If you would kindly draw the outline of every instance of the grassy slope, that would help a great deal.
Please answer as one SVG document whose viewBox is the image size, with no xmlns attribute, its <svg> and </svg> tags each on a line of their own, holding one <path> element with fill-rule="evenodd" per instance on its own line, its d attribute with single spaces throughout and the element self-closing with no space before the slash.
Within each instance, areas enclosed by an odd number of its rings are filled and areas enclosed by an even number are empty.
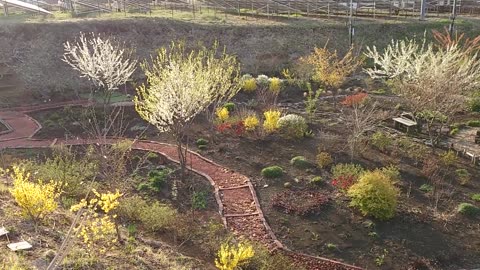
<svg viewBox="0 0 480 270">
<path fill-rule="evenodd" d="M 126 14 L 120 13 L 104 14 L 96 18 L 70 18 L 68 14 L 58 14 L 53 18 L 11 16 L 13 17 L 0 17 L 0 62 L 7 62 L 13 65 L 28 89 L 40 91 L 46 95 L 58 92 L 83 89 L 90 86 L 60 60 L 63 49 L 63 42 L 74 39 L 79 32 L 98 32 L 114 36 L 136 50 L 139 59 L 148 58 L 158 47 L 166 45 L 172 40 L 182 39 L 193 45 L 197 43 L 210 44 L 216 40 L 227 47 L 228 52 L 237 54 L 242 64 L 244 72 L 256 74 L 263 73 L 271 74 L 278 73 L 299 57 L 308 53 L 315 45 L 322 46 L 328 41 L 328 46 L 343 52 L 348 46 L 348 35 L 345 17 L 319 18 L 300 18 L 272 17 L 271 19 L 229 15 L 225 18 L 224 14 L 206 10 L 192 18 L 192 13 L 175 11 L 172 17 L 171 12 L 158 10 L 151 14 Z M 382 47 L 394 38 L 421 36 L 425 33 L 430 36 L 430 29 L 442 29 L 449 24 L 446 18 L 431 18 L 425 22 L 397 17 L 392 19 L 382 19 L 360 18 L 355 21 L 356 43 L 363 45 L 375 45 Z M 470 18 L 457 20 L 458 30 L 467 32 L 470 36 L 480 33 L 480 20 Z M 141 78 L 141 72 L 137 71 L 136 78 Z"/>
</svg>

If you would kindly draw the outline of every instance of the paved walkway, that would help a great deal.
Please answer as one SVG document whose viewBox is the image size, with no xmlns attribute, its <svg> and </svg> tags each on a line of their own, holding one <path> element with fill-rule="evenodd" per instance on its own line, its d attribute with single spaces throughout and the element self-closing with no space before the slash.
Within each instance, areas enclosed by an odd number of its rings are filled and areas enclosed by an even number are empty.
<svg viewBox="0 0 480 270">
<path fill-rule="evenodd" d="M 188 156 L 191 170 L 207 178 L 215 190 L 215 196 L 224 225 L 236 234 L 245 236 L 252 240 L 261 242 L 271 249 L 284 253 L 300 265 L 309 270 L 340 270 L 361 269 L 361 268 L 324 258 L 312 256 L 295 252 L 289 250 L 278 240 L 266 221 L 255 191 L 249 178 L 239 173 L 233 171 L 203 157 L 197 153 L 190 151 Z M 89 105 L 85 100 L 80 102 L 49 104 L 33 107 L 23 107 L 0 111 L 0 119 L 12 128 L 11 132 L 0 136 L 0 149 L 11 148 L 33 148 L 50 147 L 56 144 L 77 145 L 100 144 L 110 144 L 115 143 L 117 139 L 97 140 L 58 140 L 54 138 L 50 140 L 36 140 L 32 137 L 42 127 L 37 121 L 26 115 L 27 112 L 57 108 L 67 105 Z M 164 143 L 149 141 L 136 141 L 133 146 L 134 149 L 146 150 L 158 153 L 174 162 L 178 162 L 176 146 Z"/>
</svg>

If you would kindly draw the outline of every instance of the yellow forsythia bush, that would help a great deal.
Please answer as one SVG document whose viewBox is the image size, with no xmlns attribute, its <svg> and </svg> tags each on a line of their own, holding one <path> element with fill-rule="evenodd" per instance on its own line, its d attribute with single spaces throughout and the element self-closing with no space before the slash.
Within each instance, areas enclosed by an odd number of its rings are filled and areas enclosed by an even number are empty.
<svg viewBox="0 0 480 270">
<path fill-rule="evenodd" d="M 244 119 L 244 125 L 246 130 L 248 131 L 252 131 L 256 129 L 259 124 L 259 121 L 256 115 L 250 115 Z"/>
<path fill-rule="evenodd" d="M 36 223 L 42 219 L 48 214 L 53 212 L 58 206 L 57 201 L 56 201 L 60 194 L 58 183 L 52 181 L 48 183 L 43 183 L 41 180 L 36 183 L 29 181 L 30 173 L 27 173 L 23 167 L 19 166 L 14 166 L 11 175 L 13 179 L 13 187 L 10 191 L 16 202 L 21 207 L 23 216 L 31 219 Z"/>
<path fill-rule="evenodd" d="M 267 133 L 271 133 L 275 131 L 279 128 L 278 122 L 279 118 L 280 120 L 281 112 L 277 110 L 271 110 L 264 112 L 265 120 L 263 124 L 264 129 Z"/>
<path fill-rule="evenodd" d="M 215 262 L 216 267 L 221 270 L 234 270 L 238 267 L 246 263 L 251 258 L 254 256 L 254 250 L 252 245 L 240 243 L 236 246 L 230 246 L 227 242 L 221 245 L 220 249 L 217 254 L 217 258 Z"/>
<path fill-rule="evenodd" d="M 227 108 L 225 107 L 221 107 L 223 108 L 217 108 L 216 113 L 217 118 L 222 122 L 225 122 L 229 117 L 229 112 Z"/>
<path fill-rule="evenodd" d="M 278 94 L 280 91 L 282 87 L 282 80 L 276 77 L 273 77 L 269 79 L 269 90 L 273 92 Z"/>
<path fill-rule="evenodd" d="M 257 85 L 256 80 L 255 78 L 248 78 L 243 81 L 242 89 L 247 92 L 252 92 L 256 90 L 257 89 Z"/>
<path fill-rule="evenodd" d="M 95 197 L 89 200 L 82 199 L 78 204 L 72 206 L 70 210 L 73 212 L 77 212 L 83 209 L 82 218 L 85 221 L 79 224 L 74 230 L 88 248 L 92 248 L 99 242 L 100 252 L 105 252 L 110 243 L 116 243 L 116 228 L 114 220 L 117 215 L 109 215 L 109 212 L 113 210 L 119 206 L 119 202 L 118 199 L 123 195 L 118 190 L 114 193 L 109 192 L 100 194 L 94 188 L 92 191 Z"/>
</svg>

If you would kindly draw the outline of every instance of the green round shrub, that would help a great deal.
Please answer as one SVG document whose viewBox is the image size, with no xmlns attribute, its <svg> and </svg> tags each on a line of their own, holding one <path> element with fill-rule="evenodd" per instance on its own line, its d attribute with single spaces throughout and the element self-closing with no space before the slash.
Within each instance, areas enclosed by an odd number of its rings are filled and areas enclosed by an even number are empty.
<svg viewBox="0 0 480 270">
<path fill-rule="evenodd" d="M 316 177 L 312 177 L 309 181 L 310 184 L 319 185 L 323 183 L 323 178 L 320 176 L 314 176 Z"/>
<path fill-rule="evenodd" d="M 272 166 L 262 169 L 261 174 L 263 177 L 270 178 L 278 178 L 282 176 L 283 174 L 283 169 L 279 166 Z"/>
<path fill-rule="evenodd" d="M 198 145 L 198 149 L 201 150 L 206 150 L 207 149 L 207 145 Z"/>
<path fill-rule="evenodd" d="M 392 183 L 391 179 L 380 171 L 365 172 L 359 179 L 358 182 L 351 186 L 348 191 L 348 195 L 351 199 L 350 205 L 357 208 L 365 215 L 370 215 L 381 220 L 386 220 L 392 218 L 395 213 L 399 191 Z"/>
<path fill-rule="evenodd" d="M 480 201 L 480 193 L 476 193 L 478 194 L 473 194 L 471 197 L 472 200 L 476 201 Z"/>
<path fill-rule="evenodd" d="M 468 216 L 474 216 L 480 213 L 480 208 L 477 207 L 469 203 L 462 203 L 458 206 L 457 211 L 459 213 Z"/>
<path fill-rule="evenodd" d="M 230 112 L 233 112 L 235 108 L 235 104 L 233 102 L 229 102 L 227 103 L 226 103 L 222 106 L 225 108 Z"/>
<path fill-rule="evenodd" d="M 203 138 L 199 138 L 198 140 L 197 138 L 196 144 L 197 146 L 206 145 L 210 142 L 209 141 Z"/>
<path fill-rule="evenodd" d="M 428 184 L 422 184 L 419 189 L 420 190 L 426 193 L 432 192 L 433 190 L 433 186 L 432 186 Z"/>
<path fill-rule="evenodd" d="M 293 158 L 292 158 L 290 162 L 291 165 L 297 168 L 304 169 L 311 167 L 313 165 L 303 156 L 297 156 Z"/>
</svg>

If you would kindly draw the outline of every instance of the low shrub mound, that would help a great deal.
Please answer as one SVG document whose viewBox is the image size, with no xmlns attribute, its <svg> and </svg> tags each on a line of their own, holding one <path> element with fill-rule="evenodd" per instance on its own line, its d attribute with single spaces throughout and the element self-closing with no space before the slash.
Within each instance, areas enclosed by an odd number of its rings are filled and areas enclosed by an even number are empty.
<svg viewBox="0 0 480 270">
<path fill-rule="evenodd" d="M 278 178 L 282 176 L 283 174 L 283 169 L 279 166 L 272 166 L 262 169 L 261 174 L 263 177 L 268 178 Z"/>
<path fill-rule="evenodd" d="M 434 187 L 428 184 L 422 184 L 419 189 L 420 190 L 423 192 L 427 193 L 432 192 L 434 188 L 432 188 Z"/>
<path fill-rule="evenodd" d="M 348 164 L 337 164 L 333 166 L 331 170 L 332 174 L 332 185 L 344 192 L 348 191 L 351 186 L 356 183 L 359 178 L 366 172 L 360 165 L 350 163 Z"/>
<path fill-rule="evenodd" d="M 458 206 L 457 211 L 459 213 L 468 216 L 475 216 L 479 214 L 480 212 L 480 208 L 476 207 L 476 206 L 469 203 L 462 203 Z"/>
<path fill-rule="evenodd" d="M 381 220 L 386 220 L 392 218 L 395 213 L 399 191 L 393 184 L 390 178 L 379 170 L 363 174 L 359 179 L 358 182 L 351 186 L 348 191 L 348 195 L 352 200 L 350 205 L 357 208 L 365 215 L 370 215 Z"/>
<path fill-rule="evenodd" d="M 480 201 L 480 193 L 476 193 L 478 194 L 473 194 L 471 197 L 472 200 L 476 201 Z"/>
<path fill-rule="evenodd" d="M 386 149 L 392 145 L 393 141 L 390 135 L 386 133 L 380 131 L 376 131 L 372 136 L 370 140 L 372 145 L 381 151 L 385 151 Z"/>
<path fill-rule="evenodd" d="M 233 112 L 235 108 L 235 104 L 233 102 L 229 102 L 227 103 L 226 103 L 222 106 L 225 108 L 230 112 Z"/>
<path fill-rule="evenodd" d="M 329 199 L 326 195 L 320 192 L 312 191 L 301 191 L 287 190 L 282 192 L 281 192 L 274 195 L 271 200 L 272 206 L 282 209 L 286 213 L 291 213 L 299 215 L 305 215 L 314 214 L 318 212 L 322 206 L 328 203 Z"/>
<path fill-rule="evenodd" d="M 172 172 L 172 170 L 168 168 L 164 168 L 166 169 L 158 170 L 151 170 L 148 174 L 148 180 L 147 182 L 143 182 L 138 185 L 137 190 L 142 191 L 148 191 L 148 190 L 156 192 L 160 192 L 161 190 L 165 185 L 168 179 L 168 178 Z"/>
<path fill-rule="evenodd" d="M 208 145 L 209 141 L 203 138 L 199 138 L 198 140 L 197 138 L 196 144 L 197 146 Z"/>
<path fill-rule="evenodd" d="M 471 127 L 480 127 L 480 120 L 471 120 L 467 122 L 467 125 Z"/>
<path fill-rule="evenodd" d="M 322 169 L 327 167 L 333 163 L 333 159 L 329 153 L 325 152 L 319 152 L 319 154 L 317 154 L 316 159 L 318 167 Z"/>
<path fill-rule="evenodd" d="M 332 176 L 334 179 L 341 176 L 352 176 L 356 179 L 358 179 L 365 171 L 361 165 L 350 163 L 346 164 L 337 164 L 333 166 L 331 172 L 332 172 Z"/>
<path fill-rule="evenodd" d="M 297 156 L 293 158 L 292 158 L 290 162 L 291 165 L 297 168 L 301 169 L 305 169 L 310 167 L 313 165 L 303 156 Z"/>
<path fill-rule="evenodd" d="M 321 185 L 323 182 L 323 178 L 320 176 L 315 176 L 313 177 L 309 180 L 310 185 L 311 184 L 318 185 Z"/>
<path fill-rule="evenodd" d="M 308 129 L 308 126 L 306 120 L 301 116 L 294 114 L 290 114 L 279 118 L 278 123 L 279 128 L 281 131 L 286 137 L 294 139 L 295 138 L 303 138 Z"/>
</svg>

